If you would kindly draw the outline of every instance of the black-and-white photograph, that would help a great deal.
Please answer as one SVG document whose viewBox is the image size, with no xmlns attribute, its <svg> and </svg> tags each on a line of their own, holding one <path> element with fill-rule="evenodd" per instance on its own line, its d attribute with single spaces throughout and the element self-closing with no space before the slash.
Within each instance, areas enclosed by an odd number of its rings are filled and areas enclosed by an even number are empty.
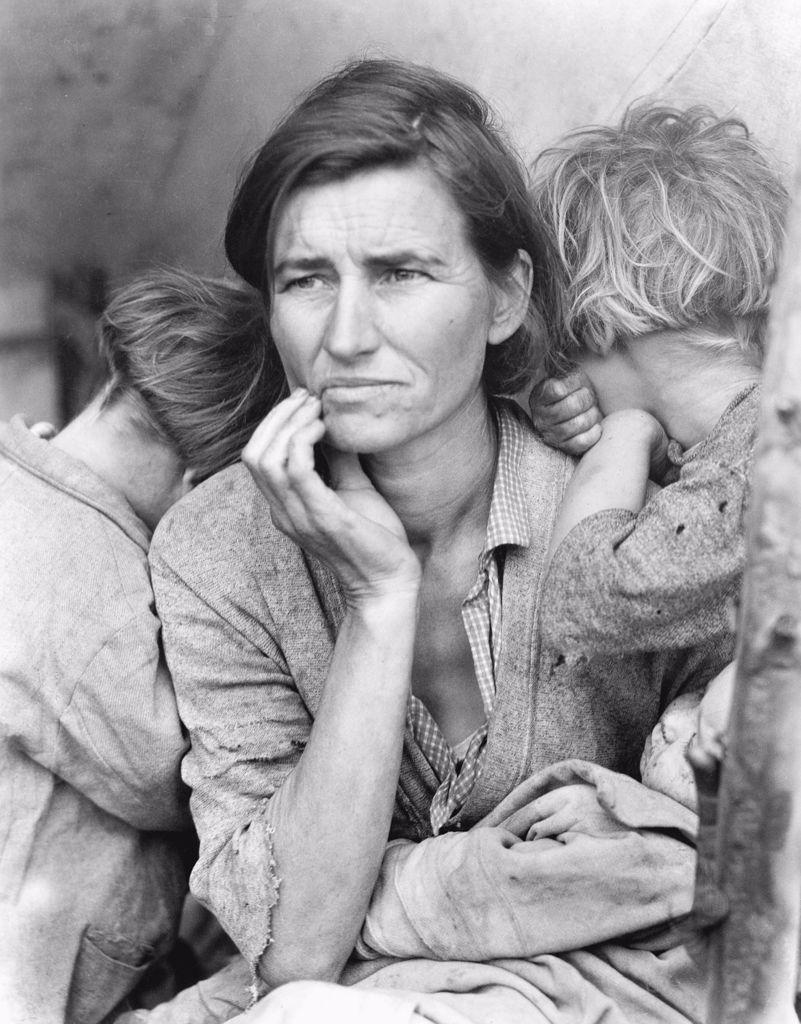
<svg viewBox="0 0 801 1024">
<path fill-rule="evenodd" d="M 0 0 L 0 1024 L 794 1024 L 801 1016 L 801 3 L 788 0 Z"/>
</svg>

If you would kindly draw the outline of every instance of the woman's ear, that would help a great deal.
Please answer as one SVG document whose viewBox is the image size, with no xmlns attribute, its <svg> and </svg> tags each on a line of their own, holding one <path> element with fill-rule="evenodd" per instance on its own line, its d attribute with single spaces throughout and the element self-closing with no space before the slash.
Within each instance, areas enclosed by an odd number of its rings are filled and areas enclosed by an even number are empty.
<svg viewBox="0 0 801 1024">
<path fill-rule="evenodd" d="M 531 258 L 525 250 L 519 249 L 512 266 L 501 283 L 493 282 L 492 287 L 495 300 L 494 314 L 487 341 L 492 345 L 501 344 L 514 334 L 522 324 L 528 309 L 533 278 L 533 270 Z"/>
</svg>

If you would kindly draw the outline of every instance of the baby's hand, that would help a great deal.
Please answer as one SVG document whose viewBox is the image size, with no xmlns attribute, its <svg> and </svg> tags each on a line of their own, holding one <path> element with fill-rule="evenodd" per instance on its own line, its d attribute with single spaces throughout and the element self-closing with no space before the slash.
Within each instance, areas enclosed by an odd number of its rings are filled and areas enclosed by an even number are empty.
<svg viewBox="0 0 801 1024">
<path fill-rule="evenodd" d="M 595 787 L 584 782 L 559 787 L 534 800 L 530 806 L 530 818 L 532 822 L 526 836 L 527 840 L 561 836 L 564 832 L 575 831 L 595 835 L 620 831 L 622 827 L 599 802 Z"/>
<path fill-rule="evenodd" d="M 581 370 L 577 370 L 562 378 L 547 378 L 534 386 L 529 399 L 530 410 L 534 426 L 546 443 L 574 456 L 581 456 L 596 443 L 601 435 L 601 413 L 598 407 L 595 393 L 589 380 Z"/>
<path fill-rule="evenodd" d="M 726 753 L 726 738 L 731 708 L 737 663 L 733 662 L 720 672 L 707 687 L 699 708 L 697 733 L 695 739 L 688 752 L 689 761 L 697 771 L 715 774 Z"/>
</svg>

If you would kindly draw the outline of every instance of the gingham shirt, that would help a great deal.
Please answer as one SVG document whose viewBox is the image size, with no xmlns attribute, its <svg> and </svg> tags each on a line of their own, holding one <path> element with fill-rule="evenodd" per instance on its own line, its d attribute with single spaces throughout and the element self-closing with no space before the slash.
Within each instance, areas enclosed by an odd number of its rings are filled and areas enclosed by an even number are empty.
<svg viewBox="0 0 801 1024">
<path fill-rule="evenodd" d="M 495 698 L 495 667 L 500 655 L 501 627 L 501 599 L 498 556 L 501 546 L 510 545 L 528 546 L 529 530 L 525 494 L 518 475 L 518 467 L 523 448 L 523 428 L 514 413 L 502 404 L 495 409 L 499 446 L 496 472 L 488 520 L 485 545 L 480 555 L 476 580 L 462 603 L 462 618 L 469 642 L 476 676 L 487 720 L 492 712 Z M 438 834 L 460 810 L 474 786 L 482 770 L 488 729 L 488 720 L 458 745 L 455 751 L 450 747 L 427 708 L 416 696 L 411 695 L 407 712 L 407 724 L 440 783 L 431 803 L 430 816 L 433 833 Z"/>
</svg>

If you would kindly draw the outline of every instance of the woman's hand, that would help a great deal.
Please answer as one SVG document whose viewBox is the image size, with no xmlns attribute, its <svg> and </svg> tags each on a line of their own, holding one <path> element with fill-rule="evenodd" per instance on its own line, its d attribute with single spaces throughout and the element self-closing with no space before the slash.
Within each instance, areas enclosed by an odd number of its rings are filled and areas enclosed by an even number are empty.
<svg viewBox="0 0 801 1024">
<path fill-rule="evenodd" d="M 324 436 L 320 399 L 300 387 L 287 399 L 277 405 L 255 431 L 241 458 L 269 503 L 274 525 L 304 549 L 323 560 L 334 572 L 344 588 L 346 599 L 356 601 L 363 597 L 418 587 L 421 572 L 419 562 L 409 546 L 402 523 L 386 501 L 378 494 L 361 467 L 357 454 L 327 451 L 333 486 L 326 486 L 314 467 L 314 447 Z"/>
<path fill-rule="evenodd" d="M 562 378 L 547 378 L 534 386 L 529 399 L 530 411 L 535 428 L 546 443 L 574 456 L 580 456 L 590 449 L 601 437 L 601 414 L 591 382 L 581 370 L 576 370 Z"/>
<path fill-rule="evenodd" d="M 526 836 L 527 840 L 557 837 L 567 832 L 575 831 L 593 835 L 601 835 L 625 830 L 623 825 L 617 822 L 600 803 L 594 786 L 583 782 L 559 787 L 544 794 L 532 802 L 529 809 L 530 823 Z"/>
</svg>

